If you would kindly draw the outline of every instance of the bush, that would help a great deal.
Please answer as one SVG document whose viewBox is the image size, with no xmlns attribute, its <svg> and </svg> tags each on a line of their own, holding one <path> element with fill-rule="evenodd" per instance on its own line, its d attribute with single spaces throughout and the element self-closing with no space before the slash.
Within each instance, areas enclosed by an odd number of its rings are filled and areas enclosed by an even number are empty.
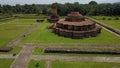
<svg viewBox="0 0 120 68">
<path fill-rule="evenodd" d="M 119 20 L 119 17 L 117 17 L 113 20 Z"/>
<path fill-rule="evenodd" d="M 36 63 L 35 67 L 39 67 L 39 63 Z"/>
<path fill-rule="evenodd" d="M 108 20 L 113 20 L 110 18 L 108 18 Z"/>
<path fill-rule="evenodd" d="M 107 19 L 103 17 L 102 20 L 106 20 Z"/>
</svg>

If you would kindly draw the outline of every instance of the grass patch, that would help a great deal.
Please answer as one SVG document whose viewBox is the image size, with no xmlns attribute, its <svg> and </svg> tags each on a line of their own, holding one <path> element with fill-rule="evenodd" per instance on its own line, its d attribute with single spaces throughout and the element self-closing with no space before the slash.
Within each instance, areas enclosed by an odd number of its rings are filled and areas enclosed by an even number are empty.
<svg viewBox="0 0 120 68">
<path fill-rule="evenodd" d="M 10 68 L 10 66 L 14 60 L 15 59 L 0 59 L 0 68 Z"/>
<path fill-rule="evenodd" d="M 45 53 L 44 52 L 44 48 L 39 47 L 35 47 L 33 53 L 33 54 L 38 55 Z"/>
<path fill-rule="evenodd" d="M 104 62 L 88 62 L 74 61 L 53 61 L 52 64 L 52 68 L 119 68 L 120 67 L 120 63 L 114 63 L 110 62 L 112 63 Z"/>
<path fill-rule="evenodd" d="M 48 18 L 49 16 L 41 14 L 16 14 L 15 16 L 19 17 L 18 18 L 31 19 L 36 19 L 39 18 L 37 19 L 42 18 Z"/>
<path fill-rule="evenodd" d="M 109 20 L 111 21 L 107 20 L 98 20 L 101 22 L 105 24 L 107 24 L 107 25 L 120 30 L 120 20 Z"/>
<path fill-rule="evenodd" d="M 25 38 L 21 40 L 21 42 L 26 43 L 50 43 L 48 44 L 52 43 L 67 44 L 75 43 L 84 44 L 120 44 L 120 42 L 117 40 L 120 40 L 120 38 L 116 36 L 111 33 L 106 31 L 107 30 L 102 29 L 102 33 L 100 34 L 96 37 L 81 39 L 74 39 L 61 37 L 53 33 L 52 34 L 52 30 L 46 28 L 51 25 L 49 24 L 51 23 L 43 22 L 45 23 L 41 23 L 39 28 L 34 31 L 26 37 Z"/>
<path fill-rule="evenodd" d="M 38 63 L 39 63 L 39 67 L 38 68 L 45 68 L 45 62 L 46 64 L 45 60 L 31 60 L 28 65 L 28 68 L 37 68 L 35 65 Z"/>
<path fill-rule="evenodd" d="M 10 21 L 6 23 L 7 22 L 3 22 L 6 24 L 0 24 L 0 47 L 5 47 L 6 45 L 7 44 L 12 40 L 19 36 L 19 35 L 23 33 L 34 25 L 35 21 L 35 19 L 15 19 L 12 21 Z"/>
<path fill-rule="evenodd" d="M 11 54 L 16 53 L 17 54 L 21 51 L 22 47 L 15 46 L 12 48 L 14 49 L 9 52 L 0 52 L 0 54 Z"/>
<path fill-rule="evenodd" d="M 120 21 L 120 17 L 118 17 L 116 18 L 119 18 L 119 20 L 115 20 L 116 16 L 115 18 L 114 16 L 94 16 L 92 17 L 107 25 L 120 30 Z M 107 20 L 105 20 L 103 20 L 101 19 L 104 18 Z M 107 19 L 109 19 L 110 18 L 112 20 L 108 20 Z"/>
</svg>

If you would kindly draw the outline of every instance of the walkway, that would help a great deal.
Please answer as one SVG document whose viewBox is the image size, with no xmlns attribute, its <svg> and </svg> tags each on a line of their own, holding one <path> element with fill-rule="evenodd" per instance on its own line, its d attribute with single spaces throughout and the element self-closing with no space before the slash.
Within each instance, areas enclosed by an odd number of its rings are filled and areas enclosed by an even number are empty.
<svg viewBox="0 0 120 68">
<path fill-rule="evenodd" d="M 120 57 L 100 57 L 88 56 L 90 57 L 84 56 L 60 56 L 46 55 L 32 55 L 31 59 L 40 60 L 61 60 L 66 61 L 64 60 L 71 61 L 88 61 L 101 62 L 120 62 Z"/>
<path fill-rule="evenodd" d="M 11 66 L 11 68 L 27 68 L 27 66 L 30 60 L 30 58 L 32 54 L 32 52 L 34 48 L 33 46 L 24 46 L 21 52 L 17 58 L 15 60 Z"/>
<path fill-rule="evenodd" d="M 0 58 L 16 58 L 18 56 L 14 56 L 11 54 L 0 54 Z"/>
<path fill-rule="evenodd" d="M 51 61 L 47 60 L 49 61 L 46 61 L 46 68 L 51 68 L 52 66 L 51 65 Z"/>
<path fill-rule="evenodd" d="M 38 47 L 36 46 L 44 47 L 48 47 L 46 48 L 53 47 L 57 47 L 57 48 L 66 46 L 75 47 L 77 48 L 78 46 L 81 47 L 90 47 L 95 48 L 93 47 L 98 48 L 120 48 L 120 44 L 110 44 L 112 45 L 108 44 L 104 45 L 106 44 L 78 44 L 72 43 L 74 44 L 70 43 L 72 44 L 50 44 L 52 43 L 48 44 L 44 44 L 40 43 L 42 44 L 34 43 L 18 43 L 18 45 L 16 45 L 16 46 L 20 45 L 18 46 L 34 46 Z"/>
<path fill-rule="evenodd" d="M 33 31 L 38 27 L 39 27 L 39 24 L 41 23 L 36 23 L 34 26 L 24 33 L 19 36 L 15 39 L 8 43 L 8 46 L 15 45 L 17 44 L 19 40 L 20 40 L 29 34 Z"/>
</svg>

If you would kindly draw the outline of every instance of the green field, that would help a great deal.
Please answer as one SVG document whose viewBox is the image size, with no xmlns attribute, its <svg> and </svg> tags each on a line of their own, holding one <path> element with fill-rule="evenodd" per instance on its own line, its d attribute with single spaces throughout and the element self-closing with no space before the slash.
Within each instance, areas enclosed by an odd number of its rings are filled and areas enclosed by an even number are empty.
<svg viewBox="0 0 120 68">
<path fill-rule="evenodd" d="M 51 29 L 47 29 L 51 24 L 46 21 L 45 21 L 42 23 L 38 24 L 39 26 L 36 30 L 31 33 L 21 40 L 20 39 L 20 43 L 36 43 L 41 44 L 39 43 L 50 44 L 114 44 L 120 44 L 119 39 L 120 41 L 120 38 L 109 32 L 103 29 L 102 30 L 101 34 L 100 34 L 96 37 L 87 38 L 81 39 L 74 39 L 61 37 L 53 33 Z M 12 20 L 0 22 L 0 47 L 6 47 L 6 46 L 9 42 L 13 40 L 28 30 L 33 26 L 35 25 L 36 21 L 36 19 L 22 19 L 22 17 L 21 15 L 21 19 L 17 19 L 17 18 Z M 72 61 L 71 62 L 65 61 L 52 61 L 52 68 L 97 68 L 113 68 L 119 66 L 120 68 L 120 63 L 114 63 L 96 62 L 90 62 Z M 35 47 L 34 51 L 33 52 L 34 55 L 57 55 L 62 56 L 60 55 L 67 56 L 112 56 L 120 56 L 120 55 L 116 55 L 100 54 L 67 54 L 49 53 L 44 53 L 44 47 Z M 62 48 L 77 48 L 84 49 L 89 50 L 87 49 L 96 50 L 120 50 L 120 48 L 101 48 L 85 47 L 81 47 L 77 46 L 77 47 L 72 46 L 68 47 L 69 46 L 65 46 Z M 38 63 L 40 64 L 40 68 L 45 68 L 46 61 L 44 60 L 31 60 L 28 65 L 28 68 L 35 68 L 36 63 Z M 0 59 L 0 68 L 9 68 L 14 59 Z M 113 21 L 117 23 L 120 23 L 119 20 L 109 20 L 111 21 L 106 20 L 96 19 L 98 20 L 105 23 L 106 24 L 118 29 L 120 28 L 119 25 L 114 24 Z M 12 51 L 5 53 L 4 52 L 0 52 L 0 54 L 11 54 L 15 53 L 18 54 L 22 48 L 17 46 L 14 46 Z M 58 46 L 57 48 L 59 48 Z M 109 23 L 106 23 L 107 22 Z"/>
<path fill-rule="evenodd" d="M 17 14 L 14 16 L 17 16 L 19 18 L 31 19 L 35 19 L 44 18 L 48 18 L 49 16 L 41 14 L 37 15 L 39 14 Z"/>
<path fill-rule="evenodd" d="M 0 14 L 0 20 L 3 19 L 11 17 L 9 16 L 11 15 L 4 14 Z"/>
<path fill-rule="evenodd" d="M 31 60 L 28 65 L 28 68 L 37 68 L 35 64 L 39 63 L 39 67 L 38 68 L 44 68 L 45 68 L 45 61 L 43 60 Z"/>
<path fill-rule="evenodd" d="M 0 59 L 0 68 L 10 68 L 10 66 L 14 60 L 15 59 Z"/>
<path fill-rule="evenodd" d="M 35 55 L 39 55 L 44 54 L 44 48 L 39 47 L 35 47 L 33 53 Z"/>
<path fill-rule="evenodd" d="M 7 44 L 11 41 L 17 37 L 22 34 L 34 25 L 35 21 L 35 19 L 15 19 L 11 21 L 7 21 L 6 23 L 6 21 L 1 23 L 0 26 L 0 47 L 5 47 L 6 45 Z M 3 24 L 2 25 L 2 23 L 3 23 Z"/>
<path fill-rule="evenodd" d="M 120 63 L 114 63 L 100 62 L 88 62 L 74 61 L 53 61 L 52 64 L 52 68 L 119 68 L 120 67 Z"/>
<path fill-rule="evenodd" d="M 96 37 L 81 39 L 77 40 L 79 39 L 74 39 L 61 37 L 53 33 L 52 34 L 52 30 L 46 28 L 50 26 L 50 23 L 44 22 L 45 23 L 41 23 L 39 28 L 34 31 L 26 37 L 24 39 L 23 38 L 21 42 L 26 43 L 55 43 L 64 44 L 62 43 L 67 44 L 75 43 L 84 44 L 120 44 L 120 42 L 117 40 L 120 40 L 120 38 L 107 31 L 103 29 L 102 28 L 102 33 L 100 34 Z"/>
<path fill-rule="evenodd" d="M 92 17 L 103 23 L 107 25 L 120 30 L 120 16 L 119 18 L 118 16 L 119 20 L 115 20 L 116 17 L 104 16 L 94 16 Z M 105 18 L 107 20 L 102 20 L 102 18 Z M 111 20 L 108 20 L 109 17 Z"/>
</svg>

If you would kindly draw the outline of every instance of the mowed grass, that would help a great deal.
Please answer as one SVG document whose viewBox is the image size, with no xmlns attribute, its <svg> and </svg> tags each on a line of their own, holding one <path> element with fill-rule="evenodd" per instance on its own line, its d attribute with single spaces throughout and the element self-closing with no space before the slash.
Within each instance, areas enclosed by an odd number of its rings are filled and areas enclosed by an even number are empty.
<svg viewBox="0 0 120 68">
<path fill-rule="evenodd" d="M 45 60 L 31 60 L 28 65 L 28 68 L 45 68 L 45 64 L 46 64 Z M 39 67 L 36 67 L 36 64 L 39 63 Z"/>
<path fill-rule="evenodd" d="M 44 48 L 39 47 L 35 47 L 33 53 L 35 55 L 39 55 L 44 54 Z"/>
<path fill-rule="evenodd" d="M 116 63 L 112 62 L 111 63 L 107 62 L 88 62 L 74 61 L 53 61 L 52 64 L 52 68 L 119 68 L 120 67 L 120 63 Z"/>
<path fill-rule="evenodd" d="M 10 68 L 10 66 L 14 60 L 15 59 L 0 59 L 0 68 Z"/>
<path fill-rule="evenodd" d="M 102 28 L 102 33 L 100 34 L 96 37 L 89 38 L 79 39 L 74 39 L 61 37 L 51 32 L 53 31 L 50 29 L 48 29 L 46 28 L 50 26 L 50 23 L 44 22 L 42 23 L 41 23 L 39 28 L 34 31 L 23 39 L 22 38 L 21 42 L 26 43 L 50 43 L 55 44 L 53 43 L 65 44 L 69 44 L 73 43 L 77 44 L 75 43 L 84 44 L 120 44 L 119 39 L 120 41 L 120 38 L 107 31 L 103 29 Z"/>
<path fill-rule="evenodd" d="M 107 25 L 120 30 L 120 17 L 108 16 L 94 16 L 92 17 L 103 23 Z M 115 18 L 119 18 L 119 20 L 115 20 Z M 106 18 L 106 20 L 101 19 L 103 18 Z M 109 17 L 111 20 L 108 20 Z"/>
<path fill-rule="evenodd" d="M 9 52 L 0 52 L 0 54 L 11 54 L 16 53 L 17 54 L 21 51 L 22 47 L 15 46 L 11 48 L 13 48 L 14 49 Z"/>
<path fill-rule="evenodd" d="M 0 47 L 5 47 L 7 43 L 8 43 L 17 37 L 22 34 L 34 25 L 35 21 L 35 19 L 14 19 L 14 20 L 6 22 L 3 23 L 5 24 L 0 24 Z"/>
</svg>

